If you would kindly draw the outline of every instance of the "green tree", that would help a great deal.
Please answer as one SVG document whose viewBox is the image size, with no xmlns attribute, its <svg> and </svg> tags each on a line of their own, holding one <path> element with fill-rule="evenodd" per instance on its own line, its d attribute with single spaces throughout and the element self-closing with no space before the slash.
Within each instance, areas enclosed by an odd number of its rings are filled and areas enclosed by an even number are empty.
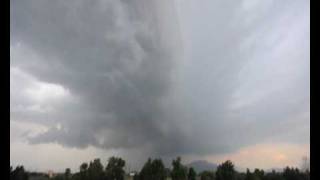
<svg viewBox="0 0 320 180">
<path fill-rule="evenodd" d="M 195 170 L 191 167 L 189 169 L 188 176 L 188 180 L 195 180 L 196 178 L 196 174 Z"/>
<path fill-rule="evenodd" d="M 152 169 L 153 179 L 156 180 L 165 180 L 166 176 L 166 172 L 165 168 L 161 159 L 155 159 L 154 161 L 153 159 L 152 165 Z"/>
<path fill-rule="evenodd" d="M 78 175 L 80 180 L 88 180 L 88 164 L 87 163 L 83 163 L 81 164 L 79 169 L 80 169 L 79 175 Z"/>
<path fill-rule="evenodd" d="M 283 175 L 284 179 L 289 180 L 303 180 L 305 179 L 303 173 L 300 172 L 298 168 L 294 168 L 286 167 L 285 169 L 284 167 Z"/>
<path fill-rule="evenodd" d="M 88 167 L 88 164 L 86 163 L 82 163 L 80 166 L 80 172 L 84 172 L 87 171 Z"/>
<path fill-rule="evenodd" d="M 253 179 L 252 176 L 253 176 L 249 169 L 247 167 L 246 173 L 245 180 L 252 180 Z"/>
<path fill-rule="evenodd" d="M 161 159 L 157 159 L 153 160 L 149 158 L 145 164 L 144 165 L 139 175 L 140 179 L 141 180 L 151 180 L 149 179 L 156 180 L 165 180 L 167 176 L 167 171 L 163 164 L 162 160 Z"/>
<path fill-rule="evenodd" d="M 215 179 L 215 175 L 214 172 L 210 171 L 204 171 L 199 174 L 200 175 L 200 179 L 203 180 L 214 180 Z"/>
<path fill-rule="evenodd" d="M 123 180 L 124 178 L 125 173 L 124 169 L 123 169 L 125 165 L 125 161 L 123 159 L 116 157 L 110 157 L 105 171 L 106 173 L 106 175 L 107 179 L 114 180 Z"/>
<path fill-rule="evenodd" d="M 254 174 L 255 179 L 259 180 L 263 180 L 264 178 L 265 173 L 264 172 L 261 168 L 261 170 L 256 168 L 257 169 L 255 169 L 253 174 Z"/>
<path fill-rule="evenodd" d="M 256 168 L 252 174 L 248 168 L 247 170 L 245 180 L 263 180 L 264 178 L 264 171 L 262 170 L 260 170 Z"/>
<path fill-rule="evenodd" d="M 17 166 L 16 169 L 11 172 L 10 177 L 13 180 L 28 180 L 29 178 L 27 172 L 25 172 L 25 170 L 23 166 Z"/>
<path fill-rule="evenodd" d="M 88 168 L 88 179 L 93 180 L 100 180 L 104 179 L 104 175 L 103 166 L 100 161 L 100 159 L 94 159 L 92 163 L 91 161 Z"/>
<path fill-rule="evenodd" d="M 71 172 L 70 168 L 66 168 L 64 175 L 64 176 L 66 180 L 70 180 L 71 178 Z"/>
<path fill-rule="evenodd" d="M 179 157 L 177 157 L 177 159 L 172 161 L 172 165 L 173 167 L 171 174 L 172 180 L 185 180 L 187 179 L 187 175 L 188 171 L 186 167 L 181 164 L 181 158 Z"/>
<path fill-rule="evenodd" d="M 236 174 L 236 172 L 235 172 L 233 163 L 229 160 L 227 160 L 227 161 L 223 163 L 217 167 L 216 175 L 216 179 L 219 180 L 235 180 Z"/>
<path fill-rule="evenodd" d="M 151 158 L 148 158 L 147 162 L 145 163 L 140 172 L 139 175 L 140 180 L 146 180 L 152 176 L 152 172 L 151 174 L 152 170 L 151 168 L 152 166 L 152 162 Z"/>
</svg>

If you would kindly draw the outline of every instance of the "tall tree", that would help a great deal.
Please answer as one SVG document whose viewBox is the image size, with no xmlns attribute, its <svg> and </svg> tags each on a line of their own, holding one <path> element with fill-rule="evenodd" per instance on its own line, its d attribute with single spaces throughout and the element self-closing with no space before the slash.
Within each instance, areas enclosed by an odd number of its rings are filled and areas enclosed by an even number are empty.
<svg viewBox="0 0 320 180">
<path fill-rule="evenodd" d="M 80 166 L 80 172 L 84 172 L 87 171 L 88 167 L 88 164 L 86 163 L 82 163 Z"/>
<path fill-rule="evenodd" d="M 219 180 L 235 180 L 236 174 L 236 172 L 235 172 L 233 163 L 229 160 L 227 160 L 227 161 L 223 163 L 217 167 L 216 175 L 216 179 Z"/>
<path fill-rule="evenodd" d="M 125 165 L 125 161 L 123 159 L 116 157 L 110 157 L 106 169 L 106 175 L 107 179 L 114 180 L 123 180 L 124 178 L 125 173 L 124 169 L 123 169 Z"/>
<path fill-rule="evenodd" d="M 190 166 L 188 173 L 188 180 L 195 180 L 196 178 L 196 174 L 195 170 L 191 167 Z"/>
<path fill-rule="evenodd" d="M 149 179 L 156 180 L 165 180 L 167 176 L 167 172 L 161 159 L 157 159 L 153 160 L 149 158 L 145 164 L 144 165 L 139 175 L 140 179 L 141 180 L 151 180 Z"/>
<path fill-rule="evenodd" d="M 91 161 L 88 168 L 88 178 L 91 180 L 100 180 L 104 179 L 104 175 L 103 166 L 100 161 L 99 157 L 98 159 L 94 159 L 92 163 Z"/>
<path fill-rule="evenodd" d="M 72 179 L 71 178 L 71 172 L 70 168 L 66 168 L 64 175 L 66 180 Z"/>
<path fill-rule="evenodd" d="M 181 158 L 179 157 L 177 157 L 177 159 L 172 161 L 172 165 L 173 167 L 171 174 L 172 180 L 185 180 L 187 179 L 187 175 L 188 171 L 186 167 L 181 164 Z"/>
<path fill-rule="evenodd" d="M 252 174 L 248 168 L 246 172 L 245 180 L 262 180 L 263 178 L 263 174 L 264 176 L 263 170 L 262 173 L 259 169 L 255 169 L 255 170 Z"/>
<path fill-rule="evenodd" d="M 265 174 L 263 170 L 261 168 L 261 170 L 257 168 L 255 169 L 253 175 L 254 173 L 254 178 L 258 180 L 263 180 L 264 178 L 264 174 Z"/>
<path fill-rule="evenodd" d="M 83 163 L 81 164 L 79 170 L 80 168 L 79 176 L 80 180 L 88 180 L 88 164 L 87 163 Z"/>
<path fill-rule="evenodd" d="M 139 175 L 140 180 L 148 180 L 148 177 L 149 179 L 152 175 L 151 171 L 152 172 L 151 166 L 152 168 L 152 162 L 151 158 L 148 158 L 147 162 L 145 163 L 140 172 Z"/>
<path fill-rule="evenodd" d="M 155 159 L 154 161 L 153 159 L 152 165 L 152 169 L 153 179 L 156 180 L 165 180 L 166 178 L 166 171 L 163 163 L 161 159 Z"/>
<path fill-rule="evenodd" d="M 284 179 L 289 180 L 303 180 L 304 178 L 303 174 L 301 173 L 300 172 L 298 168 L 294 168 L 286 167 L 285 169 L 284 167 L 283 175 Z"/>
<path fill-rule="evenodd" d="M 15 170 L 14 169 L 10 175 L 10 178 L 12 178 L 12 180 L 27 180 L 29 179 L 28 175 L 25 171 L 24 167 L 22 166 L 17 166 Z"/>
</svg>

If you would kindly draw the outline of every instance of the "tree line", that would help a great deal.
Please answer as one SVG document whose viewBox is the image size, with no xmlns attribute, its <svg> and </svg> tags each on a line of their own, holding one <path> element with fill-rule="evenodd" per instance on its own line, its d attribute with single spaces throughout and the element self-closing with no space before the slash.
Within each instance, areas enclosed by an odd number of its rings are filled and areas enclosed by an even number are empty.
<svg viewBox="0 0 320 180">
<path fill-rule="evenodd" d="M 310 180 L 310 170 L 300 170 L 297 168 L 289 167 L 285 167 L 282 172 L 277 172 L 273 170 L 272 172 L 265 172 L 261 169 L 255 169 L 251 172 L 248 168 L 246 172 L 237 172 L 232 162 L 228 160 L 219 165 L 215 171 L 204 171 L 197 174 L 194 168 L 183 165 L 179 156 L 171 162 L 172 168 L 166 168 L 162 160 L 160 159 L 153 159 L 149 158 L 140 171 L 133 174 L 126 174 L 124 169 L 126 161 L 119 157 L 110 157 L 105 168 L 99 159 L 95 159 L 89 163 L 82 163 L 79 168 L 79 171 L 75 173 L 71 172 L 70 168 L 67 168 L 64 173 L 57 174 L 53 177 L 49 178 L 49 176 L 44 174 L 40 175 L 43 179 L 62 180 L 124 180 L 128 179 L 137 180 L 165 180 L 169 179 L 174 180 Z M 38 174 L 34 173 L 26 172 L 23 166 L 17 166 L 14 170 L 10 166 L 10 180 L 30 180 Z"/>
</svg>

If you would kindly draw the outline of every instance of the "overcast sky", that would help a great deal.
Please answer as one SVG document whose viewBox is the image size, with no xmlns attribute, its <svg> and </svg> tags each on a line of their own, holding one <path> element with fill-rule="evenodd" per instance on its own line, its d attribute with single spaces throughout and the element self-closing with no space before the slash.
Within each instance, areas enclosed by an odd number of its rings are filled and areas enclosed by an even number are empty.
<svg viewBox="0 0 320 180">
<path fill-rule="evenodd" d="M 303 156 L 309 156 L 310 140 L 310 2 L 306 0 L 259 1 L 253 0 L 222 1 L 204 0 L 98 0 L 94 1 L 78 0 L 13 0 L 10 9 L 11 17 L 10 68 L 10 159 L 12 165 L 23 164 L 28 170 L 53 170 L 60 171 L 69 166 L 75 172 L 82 162 L 100 158 L 105 164 L 108 157 L 114 155 L 123 157 L 127 162 L 127 168 L 138 169 L 149 157 L 161 157 L 167 162 L 175 156 L 182 156 L 184 163 L 200 159 L 218 163 L 230 158 L 238 167 L 263 168 L 282 167 L 286 165 L 300 166 Z"/>
</svg>

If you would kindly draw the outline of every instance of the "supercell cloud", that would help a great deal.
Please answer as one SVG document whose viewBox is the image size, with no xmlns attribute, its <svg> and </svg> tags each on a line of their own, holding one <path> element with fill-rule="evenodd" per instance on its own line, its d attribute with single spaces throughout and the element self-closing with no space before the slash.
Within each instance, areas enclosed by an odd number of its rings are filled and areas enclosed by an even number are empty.
<svg viewBox="0 0 320 180">
<path fill-rule="evenodd" d="M 83 149 L 91 146 L 107 150 L 114 149 L 126 150 L 137 149 L 144 152 L 146 156 L 207 155 L 233 152 L 242 147 L 264 142 L 309 143 L 309 101 L 309 1 L 300 0 L 284 2 L 257 3 L 248 0 L 233 2 L 226 1 L 218 2 L 205 0 L 200 2 L 160 0 L 98 0 L 94 1 L 78 0 L 26 0 L 11 1 L 10 86 L 10 108 L 11 122 L 36 124 L 45 128 L 40 131 L 23 134 L 29 144 L 44 144 L 54 142 L 69 148 Z"/>
<path fill-rule="evenodd" d="M 179 38 L 174 32 L 176 24 L 173 8 L 170 2 L 166 4 L 155 1 L 111 1 L 48 1 L 12 1 L 11 43 L 12 49 L 12 56 L 11 67 L 27 73 L 42 82 L 54 84 L 69 92 L 75 101 L 57 105 L 55 112 L 45 112 L 47 117 L 31 118 L 39 122 L 45 122 L 49 120 L 52 124 L 57 123 L 61 124 L 61 128 L 52 127 L 45 133 L 30 139 L 30 143 L 41 143 L 55 141 L 67 146 L 84 147 L 91 145 L 106 148 L 127 148 L 144 146 L 150 144 L 155 147 L 158 143 L 171 141 L 173 133 L 182 134 L 175 127 L 174 121 L 166 111 L 166 98 L 171 91 L 174 69 L 179 60 L 178 53 L 178 46 Z M 52 88 L 48 87 L 48 92 L 50 97 Z M 165 151 L 169 147 L 163 147 Z"/>
</svg>

